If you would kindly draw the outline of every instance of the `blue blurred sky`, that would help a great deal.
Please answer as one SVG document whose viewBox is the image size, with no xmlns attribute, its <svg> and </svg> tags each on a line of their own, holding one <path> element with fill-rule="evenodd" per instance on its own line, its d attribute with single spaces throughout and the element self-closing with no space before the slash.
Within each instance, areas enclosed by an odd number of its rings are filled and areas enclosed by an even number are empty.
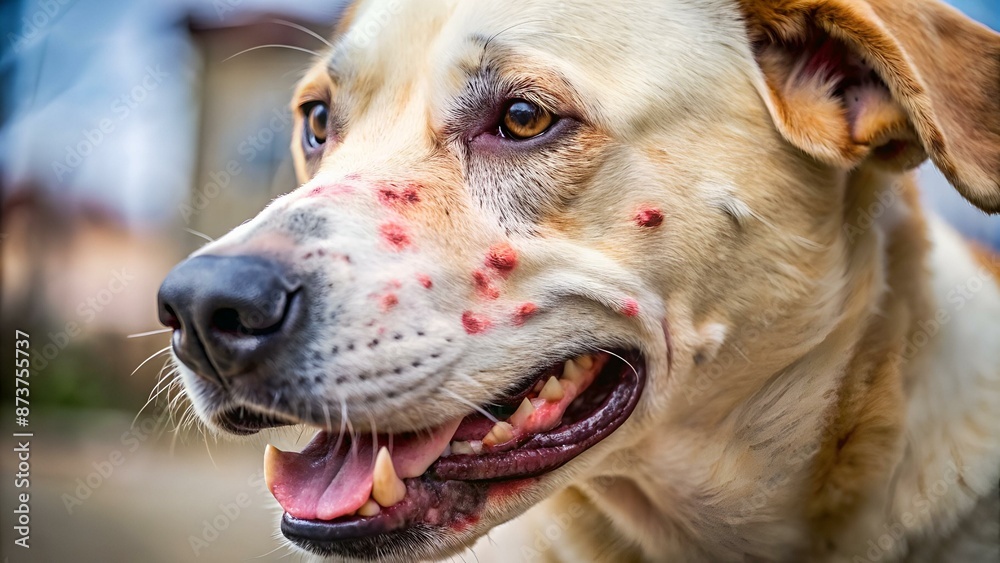
<svg viewBox="0 0 1000 563">
<path fill-rule="evenodd" d="M 180 200 L 187 197 L 193 178 L 196 158 L 199 58 L 188 29 L 189 17 L 215 28 L 234 24 L 249 14 L 264 14 L 316 22 L 333 21 L 341 2 L 316 0 L 213 0 L 29 0 L 0 5 L 5 47 L 0 63 L 4 73 L 6 120 L 0 132 L 0 166 L 6 187 L 30 180 L 45 187 L 69 204 L 94 200 L 111 209 L 133 226 L 172 220 Z"/>
<path fill-rule="evenodd" d="M 972 18 L 977 20 L 996 30 L 1000 30 L 1000 1 L 996 0 L 951 0 L 950 3 Z"/>
</svg>

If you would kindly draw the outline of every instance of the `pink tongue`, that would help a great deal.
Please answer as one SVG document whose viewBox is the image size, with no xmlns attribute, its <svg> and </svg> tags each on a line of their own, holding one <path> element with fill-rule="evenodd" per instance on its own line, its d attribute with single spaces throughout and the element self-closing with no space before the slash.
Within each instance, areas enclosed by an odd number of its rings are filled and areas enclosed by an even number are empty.
<svg viewBox="0 0 1000 563">
<path fill-rule="evenodd" d="M 284 510 L 292 516 L 301 519 L 330 520 L 356 512 L 370 498 L 373 481 L 372 474 L 377 450 L 385 445 L 389 448 L 396 473 L 402 479 L 420 476 L 445 451 L 461 420 L 457 419 L 432 430 L 398 435 L 377 435 L 378 446 L 374 448 L 372 436 L 360 436 L 350 445 L 346 439 L 338 442 L 338 438 L 324 431 L 317 434 L 301 453 L 284 452 L 270 446 L 265 456 L 265 479 L 270 490 Z"/>
</svg>

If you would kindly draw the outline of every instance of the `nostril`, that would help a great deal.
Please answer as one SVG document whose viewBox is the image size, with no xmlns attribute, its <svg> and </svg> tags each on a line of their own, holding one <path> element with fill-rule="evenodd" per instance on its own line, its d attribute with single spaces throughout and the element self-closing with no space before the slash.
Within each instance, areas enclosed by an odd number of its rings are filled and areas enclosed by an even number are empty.
<svg viewBox="0 0 1000 563">
<path fill-rule="evenodd" d="M 181 330 L 181 323 L 179 318 L 170 305 L 164 305 L 164 314 L 162 314 L 160 320 L 162 324 L 174 330 Z"/>
<path fill-rule="evenodd" d="M 240 320 L 239 314 L 235 309 L 227 308 L 216 311 L 213 315 L 211 321 L 211 326 L 212 330 L 224 333 L 231 333 L 233 334 L 246 332 L 250 330 L 243 326 Z"/>
<path fill-rule="evenodd" d="M 225 307 L 215 310 L 211 315 L 209 326 L 210 331 L 228 336 L 266 336 L 280 331 L 285 320 L 289 314 L 294 301 L 298 296 L 299 290 L 288 293 L 282 292 L 272 296 L 275 307 L 272 311 L 268 312 L 249 307 L 241 308 Z"/>
</svg>

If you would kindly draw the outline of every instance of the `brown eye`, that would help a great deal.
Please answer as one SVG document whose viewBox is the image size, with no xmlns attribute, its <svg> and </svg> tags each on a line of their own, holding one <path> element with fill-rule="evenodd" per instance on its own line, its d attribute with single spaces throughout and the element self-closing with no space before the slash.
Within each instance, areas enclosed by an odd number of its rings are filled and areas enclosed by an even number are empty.
<svg viewBox="0 0 1000 563">
<path fill-rule="evenodd" d="M 328 108 L 325 103 L 317 102 L 305 108 L 305 121 L 303 134 L 304 136 L 303 142 L 307 150 L 320 148 L 325 142 L 327 137 L 328 113 Z"/>
<path fill-rule="evenodd" d="M 523 100 L 513 100 L 506 106 L 500 126 L 500 132 L 505 137 L 516 140 L 525 140 L 539 135 L 545 132 L 554 122 L 553 114 L 533 103 Z"/>
</svg>

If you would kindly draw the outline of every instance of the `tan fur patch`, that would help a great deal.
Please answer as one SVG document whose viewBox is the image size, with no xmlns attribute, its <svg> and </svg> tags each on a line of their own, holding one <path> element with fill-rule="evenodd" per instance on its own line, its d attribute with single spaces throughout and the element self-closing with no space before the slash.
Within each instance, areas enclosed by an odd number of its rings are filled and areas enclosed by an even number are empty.
<svg viewBox="0 0 1000 563">
<path fill-rule="evenodd" d="M 973 242 L 969 244 L 973 254 L 982 267 L 1000 282 L 1000 255 L 986 248 L 980 244 Z"/>
<path fill-rule="evenodd" d="M 915 0 L 836 0 L 832 1 L 804 0 L 768 1 L 740 0 L 751 27 L 751 38 L 754 42 L 801 40 L 807 39 L 810 25 L 817 25 L 831 35 L 852 45 L 874 68 L 907 113 L 924 147 L 938 166 L 966 198 L 987 211 L 1000 212 L 1000 184 L 996 174 L 1000 167 L 1000 36 L 941 3 Z"/>
</svg>

